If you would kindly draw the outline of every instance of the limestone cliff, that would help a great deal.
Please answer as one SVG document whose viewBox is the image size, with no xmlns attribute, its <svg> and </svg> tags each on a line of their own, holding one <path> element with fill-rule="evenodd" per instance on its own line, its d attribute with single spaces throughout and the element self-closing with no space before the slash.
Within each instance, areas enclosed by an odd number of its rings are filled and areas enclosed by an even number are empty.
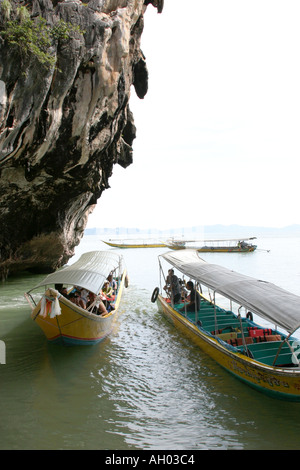
<svg viewBox="0 0 300 470">
<path fill-rule="evenodd" d="M 62 19 L 66 24 L 78 25 L 79 29 L 70 31 L 68 38 L 53 37 L 47 52 L 54 61 L 45 65 L 32 51 L 25 51 L 21 46 L 22 37 L 14 44 L 5 34 L 10 21 L 18 22 L 22 3 L 11 0 L 0 0 L 1 16 L 0 27 L 0 104 L 0 275 L 4 278 L 11 272 L 28 269 L 38 272 L 49 272 L 65 264 L 72 255 L 83 234 L 88 215 L 105 189 L 109 187 L 109 180 L 116 162 L 125 168 L 132 163 L 132 143 L 135 137 L 134 121 L 129 106 L 130 89 L 132 84 L 139 98 L 143 98 L 147 92 L 148 76 L 145 58 L 140 48 L 140 41 L 147 4 L 152 3 L 161 13 L 164 0 L 91 0 L 84 3 L 78 0 L 71 1 L 29 0 L 25 5 L 30 14 L 30 22 L 37 22 L 42 16 L 48 29 L 56 26 Z"/>
</svg>

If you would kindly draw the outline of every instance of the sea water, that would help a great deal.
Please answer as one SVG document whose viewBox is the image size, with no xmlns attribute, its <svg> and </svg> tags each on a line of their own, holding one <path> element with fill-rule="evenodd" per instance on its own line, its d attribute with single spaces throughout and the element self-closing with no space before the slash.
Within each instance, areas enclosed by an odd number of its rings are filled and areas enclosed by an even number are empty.
<svg viewBox="0 0 300 470">
<path fill-rule="evenodd" d="M 267 397 L 238 381 L 203 353 L 160 315 L 150 299 L 154 288 L 159 285 L 158 255 L 164 252 L 163 248 L 121 250 L 129 273 L 130 285 L 124 292 L 119 319 L 111 336 L 98 345 L 86 347 L 66 347 L 48 344 L 41 330 L 30 318 L 30 308 L 23 295 L 44 277 L 25 274 L 13 277 L 0 285 L 0 339 L 5 347 L 5 358 L 0 365 L 0 449 L 57 449 L 148 450 L 296 449 L 300 448 L 300 403 L 288 403 Z M 269 281 L 300 295 L 300 238 L 262 238 L 257 240 L 258 248 L 255 252 L 242 254 L 201 253 L 203 259 L 254 277 Z M 72 263 L 85 251 L 117 249 L 106 247 L 97 236 L 85 236 L 76 251 Z"/>
</svg>

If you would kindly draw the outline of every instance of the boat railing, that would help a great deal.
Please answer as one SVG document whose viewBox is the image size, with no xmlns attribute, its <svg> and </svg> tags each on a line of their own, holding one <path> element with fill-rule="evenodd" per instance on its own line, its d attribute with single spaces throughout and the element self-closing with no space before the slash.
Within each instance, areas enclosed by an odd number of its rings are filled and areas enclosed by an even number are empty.
<svg viewBox="0 0 300 470">
<path fill-rule="evenodd" d="M 192 312 L 182 311 L 182 304 L 172 305 L 170 298 L 165 297 L 165 301 L 170 302 L 173 308 L 193 324 L 206 336 L 215 340 L 229 351 L 242 353 L 248 357 L 268 366 L 277 367 L 300 367 L 299 359 L 294 360 L 295 356 L 295 348 L 289 343 L 289 338 L 275 329 L 260 327 L 247 318 L 242 317 L 240 310 L 242 306 L 239 309 L 238 315 L 217 306 L 216 317 L 217 315 L 217 323 L 215 320 L 213 310 L 215 310 L 212 304 L 211 305 L 200 308 L 198 312 Z M 266 336 L 257 338 L 249 335 L 249 330 L 256 330 L 263 331 Z M 300 340 L 296 345 L 300 347 Z"/>
<path fill-rule="evenodd" d="M 25 298 L 29 304 L 33 312 L 34 308 L 35 310 L 36 304 L 36 303 L 34 299 L 31 294 L 26 292 L 24 295 Z"/>
<path fill-rule="evenodd" d="M 232 307 L 232 299 L 230 299 L 230 312 L 216 304 L 216 293 L 214 289 L 208 291 L 209 297 L 207 298 L 203 295 L 201 285 L 197 280 L 195 286 L 201 297 L 200 309 L 193 312 L 188 312 L 186 308 L 187 302 L 174 305 L 171 292 L 166 291 L 165 298 L 179 313 L 194 324 L 207 335 L 212 336 L 226 348 L 236 352 L 241 352 L 250 358 L 274 367 L 286 366 L 287 367 L 300 367 L 300 363 L 296 355 L 293 347 L 289 341 L 289 337 L 277 331 L 277 327 L 268 329 L 273 333 L 268 333 L 268 337 L 265 337 L 263 342 L 262 338 L 255 338 L 249 332 L 250 329 L 264 330 L 264 328 L 253 323 L 253 315 L 248 317 L 249 311 L 244 319 L 241 314 L 241 309 L 246 308 L 242 305 L 236 306 L 238 313 L 234 313 Z M 159 258 L 160 272 L 160 290 L 162 293 L 162 280 L 166 283 L 166 277 Z M 182 286 L 184 286 L 184 276 L 183 274 Z"/>
<path fill-rule="evenodd" d="M 251 358 L 271 366 L 300 367 L 300 363 L 295 354 L 295 348 L 289 343 L 289 336 L 287 337 L 275 329 L 255 327 L 259 330 L 269 330 L 273 332 L 262 341 L 248 336 L 251 324 L 256 325 L 242 316 L 240 311 L 244 306 L 239 307 L 237 316 L 231 311 L 227 311 L 219 307 L 215 307 L 213 301 L 210 307 L 203 306 L 198 312 L 186 314 L 188 320 L 192 321 L 204 333 L 212 337 L 225 347 L 231 351 L 239 351 Z M 300 347 L 300 342 L 297 342 L 297 347 Z M 238 344 L 238 336 L 241 340 Z M 201 320 L 198 321 L 198 315 Z M 280 365 L 277 364 L 280 359 Z"/>
<path fill-rule="evenodd" d="M 275 365 L 279 355 L 280 355 L 285 343 L 288 347 L 292 356 L 292 361 L 296 366 L 300 367 L 300 362 L 296 353 L 295 355 L 295 349 L 290 343 L 291 334 L 288 335 L 288 336 L 284 338 L 284 339 L 279 346 L 276 356 L 274 360 L 273 365 Z M 296 340 L 297 349 L 299 345 L 299 344 L 298 340 L 297 342 Z"/>
<path fill-rule="evenodd" d="M 251 357 L 251 353 L 250 353 L 248 348 L 247 345 L 245 338 L 244 331 L 242 324 L 242 319 L 241 315 L 240 310 L 242 307 L 241 305 L 238 310 L 238 317 L 240 324 L 241 329 L 242 339 L 244 350 L 247 356 Z"/>
</svg>

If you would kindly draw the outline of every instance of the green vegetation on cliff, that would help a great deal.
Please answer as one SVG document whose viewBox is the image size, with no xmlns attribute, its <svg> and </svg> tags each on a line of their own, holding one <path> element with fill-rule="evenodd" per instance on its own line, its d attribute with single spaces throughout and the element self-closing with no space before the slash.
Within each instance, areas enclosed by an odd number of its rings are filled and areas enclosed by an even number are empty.
<svg viewBox="0 0 300 470">
<path fill-rule="evenodd" d="M 1 1 L 1 9 L 4 19 L 3 28 L 0 34 L 5 41 L 11 46 L 18 48 L 22 58 L 30 54 L 36 58 L 39 62 L 47 67 L 51 67 L 55 65 L 56 59 L 55 54 L 52 46 L 59 41 L 68 40 L 72 32 L 83 33 L 79 26 L 60 20 L 54 25 L 49 25 L 43 17 L 39 16 L 33 20 L 30 17 L 30 13 L 25 6 L 20 6 L 14 11 L 11 3 L 7 0 Z"/>
</svg>

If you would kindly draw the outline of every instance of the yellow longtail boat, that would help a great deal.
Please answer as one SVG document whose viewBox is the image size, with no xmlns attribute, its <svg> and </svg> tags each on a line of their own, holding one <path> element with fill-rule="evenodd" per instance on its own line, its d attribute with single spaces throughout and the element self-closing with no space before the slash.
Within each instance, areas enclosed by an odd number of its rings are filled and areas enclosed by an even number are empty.
<svg viewBox="0 0 300 470">
<path fill-rule="evenodd" d="M 140 241 L 136 240 L 131 242 L 127 240 L 120 240 L 116 241 L 112 240 L 108 241 L 102 240 L 107 245 L 112 247 L 125 249 L 132 248 L 158 248 L 167 246 L 164 243 L 157 241 L 150 242 L 149 240 L 147 241 Z"/>
<path fill-rule="evenodd" d="M 84 253 L 77 262 L 49 275 L 36 286 L 25 294 L 25 296 L 32 308 L 31 318 L 38 324 L 50 342 L 71 345 L 88 345 L 100 342 L 111 333 L 118 314 L 123 288 L 128 286 L 128 278 L 122 257 L 113 252 L 101 251 Z M 82 288 L 93 300 L 87 308 L 74 303 L 71 299 L 74 292 L 82 292 Z M 104 283 L 111 274 L 115 286 L 115 292 L 109 300 L 105 299 L 102 290 Z M 35 302 L 32 291 L 43 287 L 45 290 L 44 294 L 40 295 L 38 303 Z M 98 306 L 103 304 L 103 298 L 106 304 L 105 311 L 100 314 Z"/>
<path fill-rule="evenodd" d="M 201 259 L 196 250 L 185 249 L 166 253 L 159 256 L 160 272 L 164 271 L 163 263 L 168 262 L 167 266 L 187 277 L 195 283 L 193 291 L 198 300 L 192 308 L 182 297 L 178 299 L 179 303 L 174 304 L 172 292 L 166 296 L 162 294 L 161 288 L 155 287 L 151 298 L 152 302 L 157 302 L 159 312 L 166 316 L 176 327 L 191 338 L 200 348 L 234 376 L 255 389 L 273 397 L 291 401 L 300 401 L 300 340 L 292 336 L 300 326 L 300 297 L 270 283 L 240 274 L 218 265 L 208 263 Z M 253 313 L 277 326 L 273 328 L 264 328 L 253 321 Z M 216 296 L 230 300 L 230 309 L 228 310 L 216 305 Z M 236 305 L 237 314 L 233 312 L 232 304 Z M 209 295 L 203 293 L 203 288 L 208 289 Z M 278 327 L 283 329 L 285 333 L 279 332 Z M 240 313 L 245 309 L 245 317 Z M 184 278 L 180 283 L 184 284 Z"/>
</svg>

